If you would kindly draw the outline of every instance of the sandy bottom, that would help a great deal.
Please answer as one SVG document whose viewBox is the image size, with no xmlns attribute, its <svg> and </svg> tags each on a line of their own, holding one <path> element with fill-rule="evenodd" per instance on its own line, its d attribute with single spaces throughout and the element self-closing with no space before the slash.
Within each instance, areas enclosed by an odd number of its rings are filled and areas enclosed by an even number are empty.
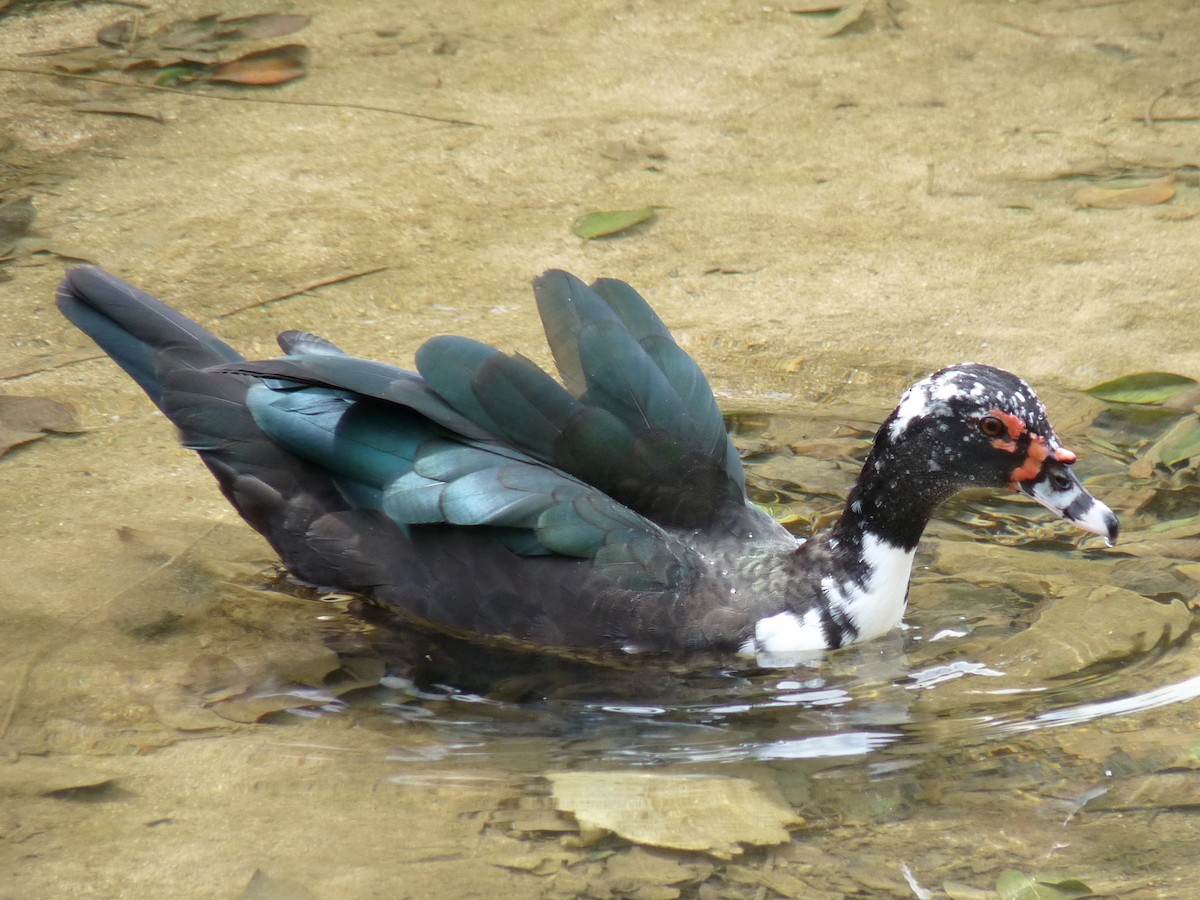
<svg viewBox="0 0 1200 900">
<path fill-rule="evenodd" d="M 89 432 L 35 442 L 0 461 L 0 714 L 12 759 L 56 753 L 86 770 L 6 787 L 22 800 L 0 806 L 0 867 L 14 896 L 237 896 L 258 867 L 309 886 L 315 896 L 539 896 L 547 888 L 533 877 L 490 863 L 482 828 L 520 764 L 479 764 L 470 781 L 398 790 L 381 760 L 396 736 L 346 730 L 323 721 L 297 723 L 283 736 L 213 725 L 169 698 L 207 642 L 233 641 L 228 628 L 215 636 L 202 598 L 164 625 L 151 593 L 129 591 L 197 542 L 228 538 L 230 566 L 251 569 L 270 552 L 239 526 L 205 471 L 177 446 L 171 427 L 53 308 L 53 291 L 69 258 L 97 262 L 203 320 L 249 355 L 269 354 L 282 328 L 307 328 L 327 335 L 352 352 L 406 363 L 426 335 L 454 330 L 547 361 L 528 288 L 530 278 L 549 266 L 629 280 L 653 302 L 731 408 L 788 409 L 812 403 L 886 404 L 912 377 L 966 358 L 1005 366 L 1035 384 L 1066 391 L 1137 370 L 1167 370 L 1199 378 L 1196 286 L 1200 285 L 1200 14 L 1190 0 L 1139 3 L 870 2 L 861 22 L 834 38 L 821 34 L 828 20 L 750 1 L 328 4 L 294 37 L 312 52 L 309 77 L 280 89 L 207 88 L 219 100 L 0 71 L 0 190 L 5 198 L 32 196 L 38 214 L 33 233 L 0 265 L 0 393 L 50 397 L 69 403 Z M 116 7 L 38 8 L 0 20 L 0 67 L 45 68 L 35 51 L 92 43 L 97 28 L 123 16 Z M 1085 184 L 1177 173 L 1171 203 L 1117 210 L 1080 208 L 1071 198 Z M 251 646 L 248 634 L 319 648 L 322 623 L 304 604 L 247 614 L 239 646 Z M 588 242 L 571 235 L 579 215 L 594 210 L 660 206 L 656 221 L 611 239 Z M 116 784 L 85 803 L 45 794 L 54 777 L 72 789 L 109 778 Z M 216 11 L 201 2 L 158 3 L 147 25 Z M 73 111 L 85 99 L 160 115 L 162 122 Z M 301 286 L 333 278 L 337 283 L 271 303 Z M 409 117 L 403 111 L 470 121 L 458 126 Z M 219 10 L 232 16 L 264 8 L 238 1 Z"/>
</svg>

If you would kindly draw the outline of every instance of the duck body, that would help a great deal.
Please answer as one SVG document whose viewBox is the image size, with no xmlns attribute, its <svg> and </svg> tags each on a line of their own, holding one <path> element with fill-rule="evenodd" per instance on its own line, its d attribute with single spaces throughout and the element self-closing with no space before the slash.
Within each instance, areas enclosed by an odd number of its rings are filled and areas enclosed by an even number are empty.
<svg viewBox="0 0 1200 900">
<path fill-rule="evenodd" d="M 901 622 L 916 543 L 937 506 L 965 486 L 1012 487 L 1082 527 L 1115 540 L 1117 518 L 1083 488 L 1070 467 L 1076 457 L 1061 445 L 1029 385 L 1005 371 L 974 363 L 949 367 L 912 386 L 881 429 L 840 519 L 831 530 L 800 541 L 746 498 L 743 467 L 704 375 L 642 298 L 625 283 L 604 278 L 589 286 L 564 272 L 550 271 L 534 281 L 535 295 L 562 384 L 528 360 L 461 337 L 433 337 L 417 351 L 417 373 L 347 355 L 324 339 L 299 331 L 281 334 L 282 359 L 250 362 L 194 321 L 107 272 L 91 266 L 70 270 L 57 293 L 60 310 L 126 370 L 179 429 L 184 445 L 198 453 L 238 512 L 273 545 L 290 571 L 308 583 L 360 593 L 407 623 L 465 637 L 559 650 L 608 653 L 791 652 L 832 648 L 882 635 Z"/>
</svg>

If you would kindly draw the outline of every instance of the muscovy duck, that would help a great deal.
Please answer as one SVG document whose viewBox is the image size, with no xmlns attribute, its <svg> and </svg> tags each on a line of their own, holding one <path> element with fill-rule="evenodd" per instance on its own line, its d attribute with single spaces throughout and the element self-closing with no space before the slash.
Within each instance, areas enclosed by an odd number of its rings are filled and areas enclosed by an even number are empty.
<svg viewBox="0 0 1200 900">
<path fill-rule="evenodd" d="M 914 384 L 882 426 L 837 524 L 805 541 L 794 537 L 746 497 L 742 464 L 705 377 L 641 296 L 621 280 L 601 279 L 589 286 L 566 272 L 549 271 L 534 281 L 534 293 L 562 384 L 527 359 L 463 337 L 434 336 L 416 354 L 417 373 L 349 356 L 321 337 L 291 330 L 279 336 L 284 358 L 250 362 L 197 323 L 102 269 L 88 266 L 70 270 L 57 293 L 58 306 L 141 386 L 204 461 L 239 514 L 272 544 L 291 573 L 312 584 L 358 592 L 410 624 L 464 637 L 565 651 L 775 654 L 834 648 L 880 636 L 899 625 L 905 608 L 914 550 L 936 507 L 961 488 L 1010 487 L 1112 544 L 1119 530 L 1115 514 L 1084 489 L 1071 468 L 1077 457 L 1061 444 L 1032 388 L 1007 371 L 980 364 L 951 365 Z"/>
</svg>

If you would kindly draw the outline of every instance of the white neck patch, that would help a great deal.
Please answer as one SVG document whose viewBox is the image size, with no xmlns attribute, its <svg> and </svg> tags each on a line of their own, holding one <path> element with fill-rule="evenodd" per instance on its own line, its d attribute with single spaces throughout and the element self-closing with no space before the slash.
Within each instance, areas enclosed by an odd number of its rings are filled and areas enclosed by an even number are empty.
<svg viewBox="0 0 1200 900">
<path fill-rule="evenodd" d="M 864 587 L 852 582 L 838 584 L 831 576 L 822 580 L 822 588 L 830 607 L 851 622 L 859 632 L 854 642 L 862 642 L 887 633 L 900 624 L 905 608 L 914 551 L 905 551 L 867 532 L 863 538 L 863 555 L 868 571 Z M 753 639 L 745 642 L 741 649 L 742 654 L 783 654 L 829 649 L 820 610 L 812 608 L 799 615 L 788 610 L 757 620 Z"/>
<path fill-rule="evenodd" d="M 904 550 L 868 532 L 863 537 L 863 556 L 869 570 L 863 588 L 852 582 L 838 585 L 830 578 L 823 580 L 822 586 L 832 607 L 843 612 L 858 630 L 857 643 L 888 633 L 899 624 L 904 613 L 915 550 Z"/>
</svg>

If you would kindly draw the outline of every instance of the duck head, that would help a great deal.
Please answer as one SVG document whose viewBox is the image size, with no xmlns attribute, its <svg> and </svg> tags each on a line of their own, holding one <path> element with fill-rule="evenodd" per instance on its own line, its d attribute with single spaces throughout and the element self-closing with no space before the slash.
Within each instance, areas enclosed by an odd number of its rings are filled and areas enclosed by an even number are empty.
<svg viewBox="0 0 1200 900">
<path fill-rule="evenodd" d="M 910 387 L 879 431 L 859 483 L 850 497 L 850 509 L 874 523 L 867 524 L 899 546 L 915 546 L 919 531 L 904 528 L 905 521 L 924 525 L 935 507 L 957 491 L 969 487 L 1007 487 L 1029 497 L 1084 530 L 1102 535 L 1110 545 L 1116 540 L 1120 526 L 1114 513 L 1085 489 L 1072 469 L 1077 455 L 1062 445 L 1049 421 L 1044 407 L 1028 383 L 1006 371 L 986 365 L 964 363 L 940 370 Z"/>
</svg>

